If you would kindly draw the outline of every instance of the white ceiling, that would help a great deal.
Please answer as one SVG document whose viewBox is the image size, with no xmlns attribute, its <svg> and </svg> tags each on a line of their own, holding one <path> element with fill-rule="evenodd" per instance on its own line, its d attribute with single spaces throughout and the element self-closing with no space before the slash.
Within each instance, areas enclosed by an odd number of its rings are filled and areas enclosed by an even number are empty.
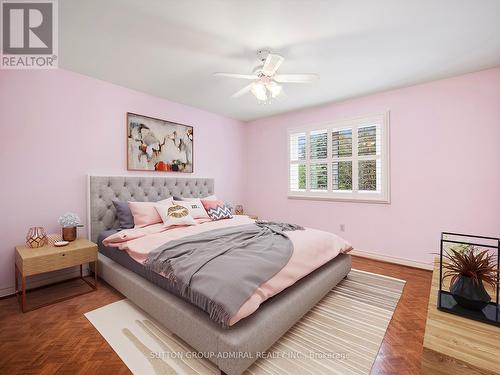
<svg viewBox="0 0 500 375">
<path fill-rule="evenodd" d="M 59 41 L 60 67 L 168 99 L 241 120 L 248 120 L 388 89 L 484 69 L 500 65 L 500 0 L 252 0 L 61 0 L 59 4 Z M 288 96 L 267 105 L 258 104 L 251 93 L 235 100 L 229 96 L 245 85 L 246 81 L 211 76 L 218 71 L 249 73 L 256 64 L 256 51 L 264 47 L 283 55 L 286 60 L 279 69 L 279 73 L 318 73 L 321 80 L 308 85 L 292 84 L 284 86 Z"/>
</svg>

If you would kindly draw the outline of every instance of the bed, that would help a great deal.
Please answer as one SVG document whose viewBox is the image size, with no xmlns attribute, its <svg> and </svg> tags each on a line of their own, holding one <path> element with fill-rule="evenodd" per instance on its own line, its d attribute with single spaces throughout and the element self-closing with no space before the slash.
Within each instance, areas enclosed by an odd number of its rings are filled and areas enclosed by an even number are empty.
<svg viewBox="0 0 500 375">
<path fill-rule="evenodd" d="M 169 292 L 159 284 L 145 278 L 135 264 L 131 264 L 124 253 L 111 252 L 99 243 L 98 270 L 99 276 L 175 334 L 199 351 L 207 353 L 216 353 L 210 359 L 221 371 L 230 375 L 239 375 L 256 360 L 255 356 L 250 356 L 246 354 L 264 352 L 276 341 L 332 288 L 347 275 L 351 267 L 351 260 L 349 254 L 341 254 L 336 257 L 261 305 L 257 311 L 229 328 L 222 327 L 213 322 L 204 311 Z M 102 232 L 113 230 L 119 227 L 112 200 L 156 201 L 170 196 L 191 197 L 202 197 L 214 194 L 214 179 L 200 178 L 140 177 L 126 176 L 89 176 L 88 198 L 89 212 L 89 236 L 96 243 Z M 235 357 L 221 354 L 228 353 L 246 353 Z"/>
</svg>

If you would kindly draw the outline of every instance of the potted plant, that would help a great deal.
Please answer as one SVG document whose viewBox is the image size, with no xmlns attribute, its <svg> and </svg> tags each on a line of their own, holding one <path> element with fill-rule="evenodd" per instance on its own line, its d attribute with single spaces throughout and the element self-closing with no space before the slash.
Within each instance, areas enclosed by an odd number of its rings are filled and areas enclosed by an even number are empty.
<svg viewBox="0 0 500 375">
<path fill-rule="evenodd" d="M 474 310 L 481 310 L 490 303 L 491 297 L 485 289 L 483 282 L 495 289 L 498 282 L 497 278 L 499 271 L 496 267 L 496 260 L 494 255 L 487 250 L 480 251 L 479 249 L 471 245 L 446 250 L 443 256 L 444 260 L 443 265 L 443 280 L 450 277 L 450 292 L 457 303 L 463 307 Z"/>
<path fill-rule="evenodd" d="M 80 218 L 74 213 L 68 212 L 61 216 L 58 221 L 62 228 L 62 234 L 63 240 L 68 241 L 74 241 L 77 236 L 77 227 L 81 227 L 84 226 L 80 224 Z"/>
</svg>

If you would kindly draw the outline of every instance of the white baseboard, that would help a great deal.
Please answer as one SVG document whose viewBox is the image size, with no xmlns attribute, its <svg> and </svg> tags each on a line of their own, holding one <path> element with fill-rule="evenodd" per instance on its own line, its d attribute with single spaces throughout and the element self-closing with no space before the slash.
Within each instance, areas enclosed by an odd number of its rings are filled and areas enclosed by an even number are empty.
<svg viewBox="0 0 500 375">
<path fill-rule="evenodd" d="M 50 273 L 27 279 L 27 289 L 30 289 L 46 285 L 79 276 L 79 269 L 76 267 Z M 385 262 L 403 265 L 426 270 L 433 270 L 433 264 L 414 261 L 396 257 L 389 256 L 371 252 L 363 251 L 358 249 L 354 249 L 349 254 L 370 259 L 383 261 Z M 13 283 L 11 286 L 0 289 L 0 297 L 11 295 L 15 293 L 15 287 Z M 84 265 L 84 275 L 88 275 L 89 273 L 88 265 Z"/>
<path fill-rule="evenodd" d="M 427 270 L 433 270 L 433 264 L 429 263 L 419 262 L 411 260 L 395 257 L 384 255 L 377 253 L 369 252 L 355 249 L 350 252 L 351 256 L 352 255 L 370 259 L 382 261 L 411 267 Z"/>
<path fill-rule="evenodd" d="M 54 283 L 75 277 L 79 277 L 79 267 L 75 267 L 57 271 L 51 272 L 46 274 L 42 274 L 27 278 L 27 290 L 50 284 Z M 0 297 L 12 295 L 15 293 L 15 286 L 13 281 L 12 285 L 5 288 L 0 289 Z M 83 275 L 86 276 L 89 274 L 89 270 L 88 265 L 84 265 L 83 270 Z M 19 284 L 21 281 L 19 277 Z"/>
</svg>

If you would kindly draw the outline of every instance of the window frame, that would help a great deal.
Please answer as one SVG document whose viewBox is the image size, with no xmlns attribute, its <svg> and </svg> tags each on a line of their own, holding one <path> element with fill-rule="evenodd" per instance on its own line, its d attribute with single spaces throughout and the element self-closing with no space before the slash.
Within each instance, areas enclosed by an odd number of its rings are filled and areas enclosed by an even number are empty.
<svg viewBox="0 0 500 375">
<path fill-rule="evenodd" d="M 288 187 L 288 199 L 303 199 L 374 203 L 390 204 L 390 130 L 389 111 L 365 116 L 297 127 L 287 129 Z M 359 177 L 358 162 L 365 160 L 381 160 L 381 192 L 358 191 L 358 181 Z M 375 123 L 380 123 L 380 132 L 381 146 L 380 155 L 358 155 L 358 129 L 369 126 Z M 332 190 L 333 180 L 332 170 L 333 162 L 352 161 L 352 190 Z M 352 128 L 352 155 L 347 157 L 332 157 L 332 132 L 339 131 Z M 327 130 L 327 159 L 310 159 L 310 131 Z M 310 165 L 327 163 L 327 190 L 323 191 L 310 189 Z M 305 133 L 306 142 L 305 149 L 305 160 L 292 161 L 290 153 L 290 136 L 297 133 Z M 292 164 L 306 165 L 306 188 L 302 190 L 291 190 L 290 172 Z"/>
</svg>

